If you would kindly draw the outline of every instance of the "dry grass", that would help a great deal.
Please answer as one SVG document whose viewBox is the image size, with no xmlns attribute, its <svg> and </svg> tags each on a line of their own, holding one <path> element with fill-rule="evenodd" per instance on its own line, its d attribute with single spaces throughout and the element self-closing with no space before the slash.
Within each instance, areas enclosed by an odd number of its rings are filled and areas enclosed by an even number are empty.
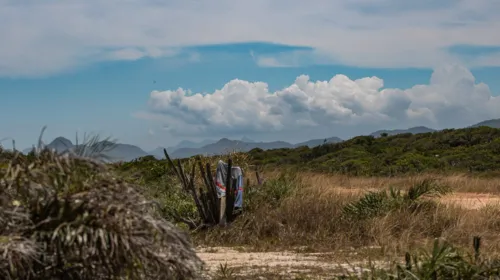
<svg viewBox="0 0 500 280">
<path fill-rule="evenodd" d="M 299 173 L 293 179 L 298 186 L 292 194 L 281 199 L 279 205 L 255 199 L 252 193 L 261 191 L 258 186 L 247 192 L 248 205 L 247 212 L 229 229 L 223 231 L 216 229 L 206 234 L 197 236 L 197 243 L 216 245 L 224 238 L 232 245 L 239 246 L 243 245 L 255 247 L 259 250 L 273 250 L 301 246 L 306 246 L 316 251 L 327 251 L 368 246 L 379 246 L 384 254 L 400 256 L 403 252 L 431 244 L 435 238 L 443 238 L 461 247 L 470 247 L 472 236 L 477 235 L 484 237 L 484 251 L 490 254 L 497 254 L 500 250 L 500 237 L 498 233 L 500 229 L 500 207 L 496 207 L 494 203 L 489 205 L 484 200 L 474 204 L 469 198 L 475 201 L 486 198 L 491 202 L 496 202 L 496 195 L 500 193 L 500 179 L 482 179 L 459 175 L 441 177 L 437 175 L 425 175 L 395 178 L 365 178 L 307 173 Z M 375 191 L 392 187 L 407 190 L 419 182 L 432 177 L 439 184 L 449 186 L 453 192 L 440 198 L 425 198 L 422 209 L 417 211 L 401 208 L 371 219 L 355 221 L 349 221 L 344 218 L 342 211 L 347 203 L 355 201 L 369 191 Z M 275 171 L 264 174 L 268 182 L 277 179 L 279 175 Z"/>
<path fill-rule="evenodd" d="M 187 235 L 158 215 L 151 203 L 137 192 L 137 187 L 116 178 L 112 172 L 103 164 L 91 160 L 57 155 L 47 150 L 43 150 L 30 161 L 19 157 L 12 159 L 7 168 L 0 168 L 0 279 L 76 279 L 80 280 L 93 279 L 191 279 L 197 277 L 201 262 L 192 248 Z"/>
<path fill-rule="evenodd" d="M 299 176 L 302 180 L 304 184 L 320 187 L 326 192 L 350 194 L 359 196 L 369 191 L 377 191 L 392 186 L 405 190 L 425 179 L 432 178 L 442 185 L 449 186 L 452 192 L 448 195 L 441 197 L 438 201 L 444 204 L 470 209 L 479 209 L 486 206 L 495 206 L 500 205 L 500 178 L 481 178 L 459 174 L 443 176 L 444 175 L 425 174 L 414 176 L 392 177 L 354 177 L 339 175 L 332 175 L 316 173 L 304 173 Z M 271 177 L 276 175 L 271 172 Z"/>
<path fill-rule="evenodd" d="M 377 190 L 391 186 L 397 186 L 401 188 L 406 189 L 418 182 L 428 178 L 435 178 L 441 184 L 450 186 L 454 192 L 468 192 L 488 194 L 500 194 L 500 177 L 490 178 L 483 178 L 468 176 L 463 174 L 447 175 L 445 176 L 437 174 L 425 174 L 413 176 L 389 177 L 355 177 L 340 175 L 331 175 L 319 173 L 301 173 L 299 177 L 305 181 L 303 182 L 311 185 L 327 187 L 331 189 L 350 189 L 366 191 L 369 190 Z M 275 173 L 271 173 L 267 176 L 275 176 Z"/>
<path fill-rule="evenodd" d="M 208 260 L 208 266 L 217 271 L 219 264 L 228 263 L 227 271 L 232 269 L 236 277 L 221 277 L 213 279 L 285 279 L 331 279 L 332 274 L 339 273 L 338 266 L 347 263 L 355 264 L 360 261 L 366 265 L 369 259 L 378 263 L 382 261 L 389 271 L 394 261 L 404 264 L 404 254 L 422 249 L 432 250 L 436 238 L 446 240 L 466 253 L 472 254 L 472 236 L 482 236 L 481 254 L 485 259 L 492 260 L 498 257 L 500 252 L 500 207 L 495 204 L 500 195 L 499 189 L 500 179 L 495 178 L 485 179 L 462 175 L 442 176 L 432 174 L 395 178 L 365 178 L 309 173 L 292 173 L 287 177 L 277 172 L 266 172 L 266 185 L 246 187 L 246 211 L 230 228 L 218 229 L 195 236 L 196 244 L 207 246 L 245 246 L 234 253 L 238 258 L 227 253 L 228 249 L 208 250 L 200 253 L 202 259 Z M 345 219 L 344 209 L 349 203 L 357 201 L 370 191 L 386 190 L 392 187 L 406 191 L 430 178 L 438 185 L 451 187 L 452 193 L 439 197 L 422 197 L 414 204 L 404 204 L 374 217 L 363 219 Z M 314 256 L 314 265 L 309 261 Z M 283 186 L 294 186 L 290 190 Z"/>
</svg>

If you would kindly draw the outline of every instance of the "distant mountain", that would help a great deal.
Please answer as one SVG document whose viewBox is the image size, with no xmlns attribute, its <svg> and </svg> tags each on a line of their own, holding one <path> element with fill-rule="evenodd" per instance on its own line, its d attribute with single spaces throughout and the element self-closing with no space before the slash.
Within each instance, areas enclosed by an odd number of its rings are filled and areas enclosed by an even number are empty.
<svg viewBox="0 0 500 280">
<path fill-rule="evenodd" d="M 58 153 L 60 153 L 72 148 L 73 148 L 74 145 L 73 144 L 69 139 L 62 137 L 57 137 L 50 143 L 46 146 L 48 148 L 52 150 L 54 150 Z"/>
<path fill-rule="evenodd" d="M 245 136 L 240 140 L 243 142 L 252 143 L 256 142 L 255 141 Z"/>
<path fill-rule="evenodd" d="M 177 144 L 177 145 L 166 148 L 166 149 L 169 154 L 169 155 L 180 149 L 185 149 L 200 148 L 206 145 L 211 144 L 215 142 L 214 140 L 207 140 L 207 139 L 200 142 L 195 142 L 187 140 L 183 140 Z M 159 159 L 163 159 L 165 158 L 164 153 L 164 147 L 157 147 L 157 148 L 153 150 L 148 152 L 149 155 L 153 155 L 155 158 Z"/>
<path fill-rule="evenodd" d="M 251 150 L 255 148 L 260 148 L 264 150 L 272 149 L 285 148 L 292 148 L 295 146 L 284 141 L 264 142 L 245 142 L 238 140 L 232 140 L 225 138 L 223 138 L 215 143 L 209 144 L 204 146 L 200 148 L 182 148 L 175 151 L 170 155 L 173 158 L 181 158 L 190 157 L 196 155 L 214 155 L 221 154 L 232 151 L 237 151 L 246 152 Z"/>
<path fill-rule="evenodd" d="M 65 151 L 74 147 L 73 143 L 68 139 L 64 137 L 58 137 L 53 140 L 53 141 L 49 143 L 46 147 L 52 150 L 54 150 L 58 153 L 61 153 Z M 29 148 L 27 148 L 23 150 L 22 149 L 22 153 L 27 154 L 33 150 L 33 147 Z"/>
<path fill-rule="evenodd" d="M 316 139 L 294 144 L 283 141 L 261 142 L 257 142 L 244 137 L 244 139 L 248 141 L 236 140 L 231 140 L 224 137 L 215 143 L 209 144 L 199 148 L 181 148 L 169 154 L 172 158 L 184 158 L 196 155 L 212 155 L 223 154 L 232 151 L 237 151 L 246 152 L 255 148 L 259 148 L 264 150 L 286 148 L 293 148 L 301 146 L 307 146 L 311 148 L 323 144 L 325 139 Z M 335 143 L 343 141 L 343 140 L 337 137 L 326 138 L 327 143 Z M 251 143 L 247 140 L 253 141 Z"/>
<path fill-rule="evenodd" d="M 182 148 L 199 148 L 204 146 L 215 142 L 215 140 L 207 140 L 207 139 L 200 142 L 195 142 L 187 140 L 183 140 L 176 145 L 171 147 L 167 148 L 167 151 L 173 151 Z"/>
<path fill-rule="evenodd" d="M 473 125 L 470 127 L 475 127 L 486 126 L 494 128 L 500 128 L 500 119 L 492 119 L 490 120 L 486 120 Z"/>
<path fill-rule="evenodd" d="M 156 159 L 161 159 L 165 158 L 164 153 L 164 147 L 157 147 L 157 148 L 151 151 L 147 152 L 149 155 L 153 155 Z M 172 148 L 167 148 L 167 152 L 171 152 L 168 150 Z"/>
<path fill-rule="evenodd" d="M 408 129 L 404 129 L 384 130 L 379 130 L 372 133 L 369 135 L 376 137 L 380 137 L 383 133 L 387 133 L 388 136 L 393 135 L 409 133 L 416 134 L 432 132 L 435 132 L 436 130 L 423 126 L 419 126 L 417 127 L 413 127 Z"/>
<path fill-rule="evenodd" d="M 108 151 L 104 152 L 105 155 L 111 158 L 111 161 L 130 161 L 137 158 L 147 156 L 148 154 L 143 150 L 135 145 L 125 144 L 117 143 L 114 148 Z"/>
<path fill-rule="evenodd" d="M 148 154 L 140 148 L 136 146 L 127 144 L 116 143 L 112 150 L 103 152 L 104 155 L 110 158 L 110 160 L 114 162 L 119 161 L 130 161 L 134 159 L 148 155 Z M 58 153 L 62 153 L 69 150 L 75 149 L 77 147 L 69 139 L 62 137 L 57 137 L 45 147 L 54 150 Z M 22 151 L 27 155 L 33 148 L 29 148 Z M 106 141 L 101 141 L 100 144 L 108 144 L 104 142 Z"/>
<path fill-rule="evenodd" d="M 295 144 L 294 147 L 307 146 L 310 148 L 312 148 L 323 144 L 336 143 L 344 141 L 340 138 L 336 137 L 329 137 L 331 138 L 321 139 L 315 139 L 299 143 Z"/>
</svg>

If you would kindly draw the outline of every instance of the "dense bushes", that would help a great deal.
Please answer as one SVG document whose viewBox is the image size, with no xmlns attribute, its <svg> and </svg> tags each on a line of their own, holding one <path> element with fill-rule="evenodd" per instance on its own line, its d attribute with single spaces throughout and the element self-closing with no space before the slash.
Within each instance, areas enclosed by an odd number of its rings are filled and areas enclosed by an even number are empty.
<svg viewBox="0 0 500 280">
<path fill-rule="evenodd" d="M 323 145 L 310 149 L 306 147 L 301 147 L 296 149 L 262 150 L 255 149 L 249 152 L 257 165 L 301 165 L 312 170 L 342 173 L 344 174 L 369 176 L 373 175 L 388 176 L 400 174 L 417 173 L 427 171 L 454 171 L 477 172 L 488 172 L 500 170 L 500 129 L 484 127 L 454 130 L 450 129 L 437 132 L 418 134 L 404 134 L 375 138 L 371 136 L 359 136 L 343 142 Z"/>
</svg>

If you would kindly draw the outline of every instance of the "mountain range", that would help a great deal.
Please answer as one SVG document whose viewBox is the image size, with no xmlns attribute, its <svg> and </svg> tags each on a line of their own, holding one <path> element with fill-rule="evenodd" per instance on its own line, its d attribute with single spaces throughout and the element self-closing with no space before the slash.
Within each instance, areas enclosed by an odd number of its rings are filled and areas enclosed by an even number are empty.
<svg viewBox="0 0 500 280">
<path fill-rule="evenodd" d="M 238 151 L 246 152 L 256 148 L 264 149 L 262 150 L 285 148 L 294 148 L 302 146 L 307 146 L 311 148 L 317 146 L 328 143 L 335 143 L 344 141 L 337 137 L 333 137 L 325 139 L 314 139 L 307 141 L 293 144 L 285 141 L 260 142 L 244 137 L 240 140 L 231 140 L 227 138 L 223 138 L 217 141 L 213 140 L 204 140 L 200 142 L 195 142 L 184 140 L 174 146 L 166 148 L 167 151 L 172 158 L 184 158 L 196 155 L 215 155 L 237 150 Z M 126 144 L 118 143 L 112 150 L 104 152 L 104 155 L 108 157 L 113 161 L 129 161 L 144 156 L 151 155 L 159 159 L 164 159 L 163 147 L 159 147 L 151 151 L 147 152 L 137 146 Z M 383 134 L 392 135 L 406 133 L 418 134 L 437 131 L 434 129 L 423 126 L 419 126 L 406 129 L 380 130 L 374 132 L 368 135 L 379 137 Z M 46 146 L 60 153 L 70 149 L 74 149 L 75 145 L 69 139 L 62 137 L 58 137 Z M 469 127 L 487 126 L 496 128 L 500 128 L 500 119 L 482 121 Z M 23 153 L 28 153 L 32 148 L 23 150 Z"/>
</svg>

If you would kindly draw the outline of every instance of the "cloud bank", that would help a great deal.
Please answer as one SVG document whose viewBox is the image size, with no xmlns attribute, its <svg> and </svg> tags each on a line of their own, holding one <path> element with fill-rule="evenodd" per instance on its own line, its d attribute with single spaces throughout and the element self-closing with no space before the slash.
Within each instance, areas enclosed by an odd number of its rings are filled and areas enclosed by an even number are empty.
<svg viewBox="0 0 500 280">
<path fill-rule="evenodd" d="M 268 66 L 294 65 L 298 61 L 318 60 L 360 67 L 434 67 L 442 63 L 462 61 L 462 56 L 447 50 L 454 45 L 470 45 L 484 47 L 500 46 L 500 36 L 494 36 L 500 29 L 500 2 L 496 0 L 443 0 L 439 1 L 365 0 L 318 0 L 306 2 L 302 0 L 242 0 L 184 1 L 132 0 L 34 1 L 0 0 L 0 76 L 34 76 L 54 74 L 87 64 L 110 60 L 132 60 L 147 57 L 160 57 L 174 55 L 187 46 L 249 42 L 270 42 L 292 45 L 308 46 L 314 49 L 313 53 L 303 52 L 290 57 L 274 57 L 270 55 L 256 59 L 259 65 Z M 467 56 L 466 63 L 470 66 L 500 66 L 500 51 L 471 58 Z"/>
<path fill-rule="evenodd" d="M 341 74 L 335 75 L 328 81 L 311 81 L 307 75 L 298 76 L 292 85 L 272 93 L 265 82 L 252 82 L 234 79 L 212 93 L 195 93 L 182 89 L 151 92 L 148 102 L 149 111 L 136 115 L 141 118 L 152 120 L 162 124 L 165 129 L 175 134 L 201 136 L 211 133 L 244 133 L 290 131 L 300 131 L 304 128 L 330 129 L 334 127 L 379 126 L 394 127 L 407 127 L 411 125 L 427 125 L 435 128 L 462 127 L 487 119 L 500 118 L 500 97 L 494 97 L 485 83 L 476 83 L 474 76 L 467 68 L 457 65 L 449 65 L 435 69 L 428 84 L 414 86 L 408 89 L 384 88 L 383 80 L 377 77 L 367 77 L 355 80 Z"/>
</svg>

